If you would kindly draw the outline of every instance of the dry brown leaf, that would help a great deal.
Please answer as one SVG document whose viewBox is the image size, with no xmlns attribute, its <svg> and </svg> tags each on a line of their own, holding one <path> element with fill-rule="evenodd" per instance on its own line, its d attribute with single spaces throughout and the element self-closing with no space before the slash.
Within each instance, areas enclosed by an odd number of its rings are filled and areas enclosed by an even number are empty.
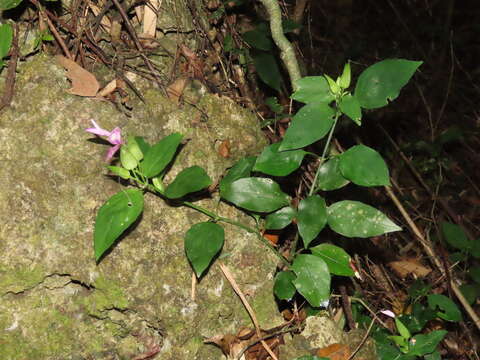
<svg viewBox="0 0 480 360">
<path fill-rule="evenodd" d="M 161 2 L 158 0 L 149 0 L 147 5 L 144 5 L 143 26 L 143 34 L 147 37 L 155 38 L 156 32 L 157 19 L 157 15 Z"/>
<path fill-rule="evenodd" d="M 225 140 L 223 141 L 222 141 L 218 149 L 218 154 L 224 158 L 229 158 L 230 154 L 230 142 L 229 140 Z"/>
<path fill-rule="evenodd" d="M 111 80 L 106 86 L 97 93 L 97 97 L 104 97 L 112 93 L 116 90 L 117 86 L 117 80 L 115 79 Z"/>
<path fill-rule="evenodd" d="M 273 245 L 275 245 L 277 244 L 279 239 L 279 235 L 278 234 L 264 233 L 263 236 L 266 239 Z"/>
<path fill-rule="evenodd" d="M 167 87 L 167 94 L 170 100 L 175 101 L 173 102 L 178 103 L 180 98 L 182 95 L 187 83 L 187 78 L 178 78 L 171 84 Z"/>
<path fill-rule="evenodd" d="M 412 258 L 410 259 L 406 259 L 398 261 L 389 262 L 388 265 L 401 279 L 405 278 L 409 275 L 412 274 L 418 278 L 422 278 L 428 275 L 432 271 L 431 268 L 427 267 L 420 263 L 419 259 Z"/>
<path fill-rule="evenodd" d="M 100 87 L 100 86 L 95 76 L 91 73 L 83 68 L 72 60 L 60 55 L 57 55 L 56 58 L 59 64 L 67 70 L 66 76 L 72 83 L 72 88 L 66 91 L 71 94 L 88 97 L 92 97 L 96 95 Z"/>
<path fill-rule="evenodd" d="M 331 360 L 346 360 L 350 358 L 351 352 L 348 346 L 348 345 L 338 343 L 334 343 L 336 344 L 333 344 L 323 348 L 316 351 L 316 355 L 319 357 L 326 357 L 330 359 Z"/>
</svg>

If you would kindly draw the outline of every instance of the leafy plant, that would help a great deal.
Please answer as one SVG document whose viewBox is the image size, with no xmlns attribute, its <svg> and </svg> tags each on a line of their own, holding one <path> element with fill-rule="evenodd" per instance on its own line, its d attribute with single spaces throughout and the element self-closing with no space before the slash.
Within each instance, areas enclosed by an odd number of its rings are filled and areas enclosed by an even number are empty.
<svg viewBox="0 0 480 360">
<path fill-rule="evenodd" d="M 224 241 L 224 233 L 220 223 L 229 223 L 253 233 L 283 261 L 285 267 L 275 278 L 274 293 L 280 300 L 291 300 L 297 292 L 313 307 L 323 306 L 330 297 L 331 275 L 353 276 L 350 257 L 342 248 L 332 244 L 316 244 L 318 236 L 326 226 L 342 236 L 364 238 L 402 230 L 377 209 L 358 201 L 346 200 L 330 203 L 318 193 L 335 189 L 351 183 L 366 187 L 389 185 L 389 174 L 387 166 L 379 153 L 365 145 L 357 145 L 340 154 L 328 156 L 331 141 L 337 122 L 344 115 L 360 127 L 362 109 L 372 109 L 384 106 L 395 99 L 421 63 L 397 58 L 380 62 L 368 68 L 360 75 L 353 93 L 348 90 L 351 83 L 350 63 L 345 65 L 342 75 L 335 80 L 328 76 L 305 77 L 299 80 L 292 98 L 305 104 L 293 117 L 292 122 L 281 142 L 267 146 L 258 157 L 247 157 L 240 160 L 228 171 L 219 184 L 220 198 L 244 210 L 258 220 L 253 228 L 222 216 L 185 200 L 189 194 L 203 190 L 213 183 L 203 168 L 196 166 L 185 169 L 169 184 L 164 184 L 163 180 L 167 167 L 172 162 L 182 140 L 182 134 L 171 134 L 151 146 L 141 137 L 129 137 L 126 143 L 122 142 L 117 128 L 110 132 L 97 127 L 88 131 L 108 138 L 113 147 L 109 154 L 120 146 L 120 166 L 109 166 L 112 172 L 136 185 L 136 189 L 123 190 L 111 197 L 99 211 L 95 225 L 95 257 L 98 261 L 128 227 L 136 221 L 143 210 L 143 193 L 149 191 L 165 199 L 173 199 L 180 204 L 197 210 L 210 217 L 211 221 L 193 225 L 187 232 L 185 238 L 185 252 L 197 277 L 201 277 L 221 251 Z M 300 200 L 297 207 L 293 206 L 290 197 L 272 177 L 287 177 L 300 166 L 307 155 L 318 159 L 319 165 L 313 182 L 306 196 Z M 262 235 L 264 229 L 281 229 L 294 222 L 297 228 L 296 244 L 291 259 L 287 259 L 277 252 Z M 306 147 L 325 138 L 322 155 L 307 152 Z M 439 313 L 448 318 L 456 317 L 441 299 L 433 302 L 440 308 Z M 259 44 L 267 45 L 267 38 L 258 37 Z"/>
<path fill-rule="evenodd" d="M 410 300 L 413 302 L 410 314 L 398 317 L 389 311 L 382 311 L 382 313 L 394 318 L 396 331 L 395 335 L 390 335 L 383 329 L 377 329 L 374 334 L 374 338 L 376 341 L 378 353 L 381 360 L 399 359 L 414 359 L 420 357 L 427 359 L 436 359 L 440 357 L 437 347 L 448 332 L 445 330 L 434 330 L 427 333 L 423 332 L 426 325 L 430 320 L 439 319 L 449 322 L 457 322 L 462 320 L 462 316 L 460 310 L 454 302 L 446 296 L 439 294 L 427 294 L 430 289 L 430 287 L 417 280 L 409 289 Z"/>
<path fill-rule="evenodd" d="M 0 71 L 5 65 L 5 61 L 3 60 L 8 54 L 10 50 L 13 38 L 13 30 L 10 24 L 3 24 L 1 25 L 0 26 Z"/>
</svg>

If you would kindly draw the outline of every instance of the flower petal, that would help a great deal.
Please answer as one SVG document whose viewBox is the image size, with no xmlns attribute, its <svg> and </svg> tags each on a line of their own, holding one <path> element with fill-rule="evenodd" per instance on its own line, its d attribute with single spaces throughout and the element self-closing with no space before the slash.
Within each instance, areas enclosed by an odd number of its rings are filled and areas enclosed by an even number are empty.
<svg viewBox="0 0 480 360">
<path fill-rule="evenodd" d="M 110 134 L 111 133 L 103 129 L 99 128 L 88 128 L 84 130 L 86 131 L 93 134 L 100 136 L 109 136 Z"/>
<path fill-rule="evenodd" d="M 121 144 L 116 144 L 118 145 L 113 146 L 109 149 L 107 153 L 106 160 L 107 161 L 111 160 L 111 159 L 120 148 L 121 146 Z"/>
<path fill-rule="evenodd" d="M 92 133 L 96 135 L 103 136 L 109 136 L 111 133 L 108 131 L 102 128 L 92 119 L 91 118 L 92 125 L 93 123 L 94 128 L 87 128 L 86 131 Z"/>
<path fill-rule="evenodd" d="M 396 317 L 394 313 L 392 311 L 388 310 L 381 310 L 383 311 L 379 311 L 383 314 L 392 318 L 395 318 Z"/>
<path fill-rule="evenodd" d="M 118 127 L 116 127 L 110 132 L 108 137 L 107 139 L 112 145 L 122 144 L 121 133 L 121 129 Z"/>
</svg>

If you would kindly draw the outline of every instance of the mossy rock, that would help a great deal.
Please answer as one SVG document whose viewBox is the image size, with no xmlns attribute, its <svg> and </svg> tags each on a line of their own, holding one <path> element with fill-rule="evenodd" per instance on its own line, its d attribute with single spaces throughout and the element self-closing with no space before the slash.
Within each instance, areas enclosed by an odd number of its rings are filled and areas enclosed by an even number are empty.
<svg viewBox="0 0 480 360">
<path fill-rule="evenodd" d="M 107 102 L 70 95 L 64 91 L 70 87 L 63 70 L 49 56 L 38 56 L 19 66 L 15 97 L 11 107 L 0 113 L 0 152 L 3 157 L 0 175 L 0 353 L 2 359 L 130 359 L 147 352 L 160 350 L 160 359 L 220 359 L 221 351 L 211 346 L 207 352 L 202 339 L 218 334 L 233 333 L 241 327 L 251 325 L 243 306 L 215 264 L 196 287 L 196 299 L 191 299 L 191 269 L 184 254 L 183 237 L 190 226 L 208 218 L 190 209 L 169 206 L 160 198 L 147 194 L 142 218 L 100 263 L 96 264 L 93 253 L 93 228 L 96 211 L 112 195 L 124 187 L 106 174 L 104 159 L 108 147 L 84 131 L 93 119 L 107 130 L 118 126 L 131 135 L 143 135 L 152 143 L 173 132 L 181 132 L 188 138 L 166 178 L 168 183 L 181 169 L 194 165 L 203 166 L 215 182 L 240 157 L 257 153 L 266 144 L 254 116 L 227 98 L 205 93 L 195 105 L 178 106 L 153 89 L 141 88 L 148 103 L 133 102 L 134 110 L 128 119 Z M 241 288 L 247 293 L 261 324 L 267 328 L 280 322 L 272 293 L 272 280 L 277 260 L 254 236 L 231 226 L 225 226 L 226 239 L 223 262 L 230 268 Z M 198 200 L 200 205 L 252 226 L 254 221 L 235 208 L 214 198 Z M 230 157 L 225 158 L 218 153 L 218 145 L 226 139 L 230 141 Z"/>
</svg>

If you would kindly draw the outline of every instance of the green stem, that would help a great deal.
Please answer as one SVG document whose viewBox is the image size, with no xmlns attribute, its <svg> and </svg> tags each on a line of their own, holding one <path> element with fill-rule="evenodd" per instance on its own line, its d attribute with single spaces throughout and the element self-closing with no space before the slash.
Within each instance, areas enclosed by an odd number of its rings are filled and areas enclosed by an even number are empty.
<svg viewBox="0 0 480 360">
<path fill-rule="evenodd" d="M 284 264 L 288 266 L 290 265 L 289 261 L 276 250 L 267 239 L 266 240 L 258 230 L 236 221 L 229 218 L 224 217 L 220 216 L 213 212 L 200 206 L 194 204 L 190 202 L 185 201 L 181 203 L 186 206 L 196 210 L 210 217 L 216 222 L 222 222 L 230 224 L 242 229 L 248 232 L 248 233 L 252 233 L 256 235 L 258 240 L 259 240 L 273 252 Z"/>
<path fill-rule="evenodd" d="M 256 235 L 258 240 L 259 240 L 273 252 L 285 265 L 290 266 L 290 262 L 275 249 L 268 240 L 263 237 L 259 230 L 248 226 L 232 219 L 225 217 L 220 216 L 214 212 L 207 209 L 203 207 L 187 201 L 183 201 L 182 204 L 195 210 L 200 212 L 209 217 L 216 222 L 222 222 L 230 224 L 242 229 L 248 232 Z M 160 196 L 163 196 L 152 185 L 147 183 L 148 184 L 144 184 L 147 190 Z"/>
<path fill-rule="evenodd" d="M 314 180 L 310 188 L 308 196 L 312 196 L 315 191 L 317 186 L 317 182 L 321 167 L 325 159 L 326 154 L 329 148 L 332 137 L 339 117 L 340 117 L 341 113 L 337 108 L 335 115 L 334 120 L 334 121 L 327 138 L 319 164 L 315 175 Z"/>
</svg>

